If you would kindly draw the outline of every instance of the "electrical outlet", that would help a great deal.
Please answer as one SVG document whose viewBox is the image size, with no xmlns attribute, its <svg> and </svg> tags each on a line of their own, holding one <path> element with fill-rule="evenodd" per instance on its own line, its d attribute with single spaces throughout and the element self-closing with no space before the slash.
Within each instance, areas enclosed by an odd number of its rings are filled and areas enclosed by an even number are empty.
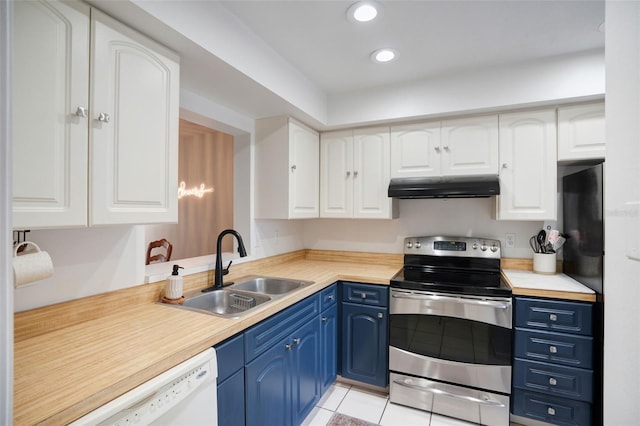
<svg viewBox="0 0 640 426">
<path fill-rule="evenodd" d="M 508 233 L 506 234 L 505 235 L 505 247 L 508 248 L 514 248 L 515 246 L 516 233 Z"/>
</svg>

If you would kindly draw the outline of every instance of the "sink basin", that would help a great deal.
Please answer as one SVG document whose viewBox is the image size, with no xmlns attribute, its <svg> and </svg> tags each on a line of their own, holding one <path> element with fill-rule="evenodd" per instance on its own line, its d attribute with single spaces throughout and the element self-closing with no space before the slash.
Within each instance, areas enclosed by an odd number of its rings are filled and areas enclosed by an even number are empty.
<svg viewBox="0 0 640 426">
<path fill-rule="evenodd" d="M 182 303 L 182 307 L 201 311 L 229 318 L 236 318 L 245 314 L 253 308 L 262 304 L 270 301 L 271 297 L 263 294 L 253 293 L 230 289 L 223 289 L 206 293 L 201 293 L 196 296 L 189 298 Z"/>
<path fill-rule="evenodd" d="M 313 283 L 314 282 L 308 281 L 268 277 L 246 277 L 239 282 L 228 287 L 231 290 L 242 290 L 257 293 L 271 295 L 283 295 L 290 292 Z"/>
</svg>

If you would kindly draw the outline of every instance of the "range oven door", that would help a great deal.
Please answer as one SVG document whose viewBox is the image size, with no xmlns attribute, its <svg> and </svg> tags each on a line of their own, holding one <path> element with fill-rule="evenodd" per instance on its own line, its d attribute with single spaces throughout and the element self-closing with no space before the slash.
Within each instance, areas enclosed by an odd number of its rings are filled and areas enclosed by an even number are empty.
<svg viewBox="0 0 640 426">
<path fill-rule="evenodd" d="M 404 374 L 507 394 L 511 393 L 512 317 L 512 298 L 445 294 L 393 288 L 391 292 L 390 313 L 390 335 L 389 370 Z"/>
</svg>

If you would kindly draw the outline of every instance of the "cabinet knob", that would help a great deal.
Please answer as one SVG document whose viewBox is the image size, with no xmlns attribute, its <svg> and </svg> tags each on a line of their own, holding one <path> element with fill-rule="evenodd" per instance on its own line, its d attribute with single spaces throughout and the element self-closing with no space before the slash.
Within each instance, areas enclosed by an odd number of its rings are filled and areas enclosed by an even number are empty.
<svg viewBox="0 0 640 426">
<path fill-rule="evenodd" d="M 300 344 L 300 338 L 294 338 L 293 341 L 293 343 L 297 345 Z"/>
<path fill-rule="evenodd" d="M 347 177 L 350 177 L 351 173 L 351 171 L 347 171 L 346 174 Z"/>
<path fill-rule="evenodd" d="M 548 407 L 547 412 L 550 415 L 554 416 L 556 413 L 555 414 L 555 409 L 552 407 Z"/>
<path fill-rule="evenodd" d="M 554 354 L 557 353 L 557 347 L 552 345 L 549 348 L 549 352 Z"/>
<path fill-rule="evenodd" d="M 379 312 L 381 313 L 377 313 L 379 314 L 377 315 L 379 319 L 382 319 L 383 317 L 383 313 Z"/>
<path fill-rule="evenodd" d="M 354 178 L 358 176 L 358 171 L 354 171 L 353 174 L 354 174 Z"/>
<path fill-rule="evenodd" d="M 502 166 L 503 169 L 507 169 L 508 167 L 507 163 L 503 163 Z"/>
<path fill-rule="evenodd" d="M 444 147 L 443 145 L 443 149 L 447 151 L 449 151 L 449 146 L 445 145 Z"/>
<path fill-rule="evenodd" d="M 291 344 L 285 344 L 285 348 L 287 351 L 291 351 L 293 349 Z"/>
<path fill-rule="evenodd" d="M 86 118 L 88 117 L 88 112 L 87 108 L 79 106 L 76 111 L 75 114 L 75 115 L 79 117 Z"/>
<path fill-rule="evenodd" d="M 434 150 L 439 153 L 441 150 L 442 149 L 438 146 L 437 146 L 433 148 L 435 149 Z"/>
<path fill-rule="evenodd" d="M 110 115 L 106 113 L 100 113 L 98 116 L 97 120 L 104 123 L 109 123 L 110 119 Z"/>
<path fill-rule="evenodd" d="M 552 377 L 553 378 L 549 378 L 549 383 L 551 386 L 555 386 L 557 383 L 556 379 Z"/>
<path fill-rule="evenodd" d="M 361 293 L 361 297 L 362 299 L 366 299 L 366 293 Z"/>
<path fill-rule="evenodd" d="M 323 317 L 322 316 L 321 321 L 326 323 L 328 321 L 328 317 Z"/>
<path fill-rule="evenodd" d="M 291 168 L 291 170 L 292 172 L 296 170 L 297 168 L 297 166 L 296 165 L 292 165 Z"/>
<path fill-rule="evenodd" d="M 328 300 L 334 301 L 332 300 L 334 300 L 334 296 L 335 295 L 331 294 L 327 296 Z"/>
<path fill-rule="evenodd" d="M 549 316 L 549 320 L 552 321 L 557 321 L 557 315 L 555 314 L 550 314 Z"/>
</svg>

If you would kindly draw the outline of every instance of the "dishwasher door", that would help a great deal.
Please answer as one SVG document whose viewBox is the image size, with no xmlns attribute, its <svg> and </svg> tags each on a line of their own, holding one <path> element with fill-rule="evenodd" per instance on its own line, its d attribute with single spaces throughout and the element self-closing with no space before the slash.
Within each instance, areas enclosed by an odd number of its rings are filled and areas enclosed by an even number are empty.
<svg viewBox="0 0 640 426">
<path fill-rule="evenodd" d="M 70 424 L 75 426 L 86 425 L 186 425 L 192 426 L 217 425 L 217 361 L 215 349 L 210 348 L 146 382 Z"/>
</svg>

